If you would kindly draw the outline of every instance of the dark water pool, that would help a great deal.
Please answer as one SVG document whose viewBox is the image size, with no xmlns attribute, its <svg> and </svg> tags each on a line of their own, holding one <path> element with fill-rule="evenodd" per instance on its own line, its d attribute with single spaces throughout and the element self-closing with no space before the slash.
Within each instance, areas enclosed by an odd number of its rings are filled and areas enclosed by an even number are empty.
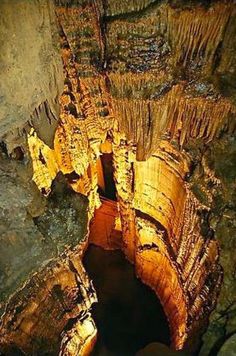
<svg viewBox="0 0 236 356">
<path fill-rule="evenodd" d="M 93 355 L 106 356 L 114 355 L 117 356 L 128 356 L 135 355 L 137 351 L 152 342 L 160 342 L 169 345 L 170 341 L 169 327 L 162 307 L 158 299 L 153 291 L 136 278 L 133 267 L 125 258 L 122 252 L 118 251 L 106 251 L 100 248 L 91 245 L 88 249 L 84 258 L 84 264 L 90 278 L 94 281 L 94 285 L 97 292 L 99 303 L 94 305 L 92 313 L 98 329 L 98 340 Z"/>
</svg>

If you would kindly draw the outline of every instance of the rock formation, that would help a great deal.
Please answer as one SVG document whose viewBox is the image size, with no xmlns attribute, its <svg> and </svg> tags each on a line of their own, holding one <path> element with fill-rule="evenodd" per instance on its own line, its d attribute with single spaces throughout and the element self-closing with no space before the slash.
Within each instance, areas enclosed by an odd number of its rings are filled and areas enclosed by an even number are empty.
<svg viewBox="0 0 236 356">
<path fill-rule="evenodd" d="M 231 255 L 236 240 L 231 236 L 234 230 L 235 200 L 235 100 L 236 7 L 233 1 L 173 1 L 55 0 L 55 4 L 47 0 L 33 1 L 28 4 L 23 0 L 13 6 L 4 0 L 0 6 L 2 19 L 0 25 L 4 37 L 1 86 L 2 110 L 0 116 L 2 197 L 1 201 L 2 223 L 1 227 L 3 255 L 0 260 L 2 285 L 0 345 L 2 352 L 10 355 L 19 350 L 27 354 L 59 353 L 63 355 L 89 355 L 96 341 L 96 327 L 90 312 L 92 304 L 97 301 L 96 293 L 82 265 L 82 256 L 90 242 L 106 249 L 121 249 L 129 261 L 134 264 L 137 277 L 154 290 L 162 304 L 170 326 L 172 347 L 177 350 L 184 349 L 204 355 L 219 352 L 224 340 L 235 333 L 235 257 Z M 107 179 L 103 161 L 104 155 L 110 155 L 115 189 L 116 200 L 106 199 Z M 16 29 L 20 26 L 14 17 L 17 10 L 26 20 L 18 34 Z M 201 344 L 201 338 L 208 325 L 211 313 L 210 324 Z M 15 44 L 18 36 L 23 46 Z M 223 334 L 216 329 L 223 324 Z"/>
</svg>

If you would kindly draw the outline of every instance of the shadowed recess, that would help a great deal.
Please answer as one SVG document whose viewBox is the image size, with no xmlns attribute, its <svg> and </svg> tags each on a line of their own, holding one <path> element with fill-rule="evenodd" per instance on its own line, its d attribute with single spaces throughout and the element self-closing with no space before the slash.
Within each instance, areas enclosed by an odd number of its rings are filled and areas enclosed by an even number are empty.
<svg viewBox="0 0 236 356">
<path fill-rule="evenodd" d="M 151 342 L 157 341 L 169 345 L 170 343 L 169 327 L 162 307 L 154 292 L 137 279 L 135 275 L 133 266 L 128 262 L 120 251 L 106 251 L 98 247 L 90 245 L 84 257 L 84 265 L 90 277 L 93 281 L 98 297 L 98 303 L 94 304 L 92 314 L 98 329 L 98 338 L 93 355 L 111 355 L 128 356 L 135 355 L 136 352 Z"/>
</svg>

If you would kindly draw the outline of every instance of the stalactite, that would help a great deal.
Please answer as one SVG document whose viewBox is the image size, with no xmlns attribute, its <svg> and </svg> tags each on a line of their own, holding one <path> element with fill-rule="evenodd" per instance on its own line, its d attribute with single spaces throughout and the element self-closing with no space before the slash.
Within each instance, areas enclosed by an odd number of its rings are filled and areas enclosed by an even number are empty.
<svg viewBox="0 0 236 356">
<path fill-rule="evenodd" d="M 164 70 L 154 70 L 152 71 L 138 73 L 128 72 L 122 73 L 112 72 L 108 73 L 111 95 L 116 99 L 130 99 L 134 98 L 138 100 L 139 99 L 146 99 L 150 98 L 150 100 L 161 96 L 170 89 L 169 85 L 173 82 L 172 74 Z"/>
<path fill-rule="evenodd" d="M 147 158 L 151 153 L 156 150 L 160 141 L 161 135 L 163 132 L 163 127 L 165 128 L 167 120 L 167 115 L 166 111 L 163 111 L 161 105 L 155 102 L 140 101 L 121 99 L 123 100 L 113 100 L 114 110 L 118 119 L 119 117 L 119 130 L 123 133 L 127 134 L 127 139 L 137 144 L 137 155 L 138 159 L 142 160 Z M 154 131 L 156 136 L 154 138 Z M 160 120 L 156 120 L 157 117 Z"/>
<path fill-rule="evenodd" d="M 172 89 L 158 100 L 130 99 L 123 98 L 121 99 L 113 99 L 114 113 L 118 120 L 120 131 L 126 134 L 127 138 L 137 144 L 137 154 L 139 160 L 146 159 L 158 149 L 161 138 L 163 138 L 165 133 L 171 136 L 171 138 L 178 141 L 181 147 L 192 139 L 199 138 L 208 143 L 217 135 L 225 120 L 231 112 L 236 111 L 228 100 L 221 98 L 216 99 L 190 96 L 184 91 L 184 85 L 180 84 L 172 87 Z"/>
<path fill-rule="evenodd" d="M 105 141 L 107 134 L 108 130 L 112 129 L 113 123 L 113 118 L 111 114 L 111 109 L 108 103 L 108 95 L 105 87 L 104 78 L 100 77 L 96 77 L 98 78 L 82 79 L 80 81 L 80 86 L 82 93 L 82 97 L 81 106 L 85 116 L 85 123 L 87 131 L 88 136 L 89 144 L 96 158 L 98 158 L 100 154 L 100 145 Z"/>
<path fill-rule="evenodd" d="M 99 74 L 96 66 L 91 57 L 95 49 L 102 58 L 103 56 L 104 46 L 99 22 L 97 5 L 93 3 L 83 7 L 79 7 L 66 9 L 58 7 L 57 12 L 59 22 L 63 30 L 62 41 L 62 54 L 65 71 L 72 84 L 72 92 L 77 101 L 76 106 L 79 107 L 85 121 L 90 147 L 97 158 L 100 154 L 99 149 L 100 144 L 105 140 L 107 130 L 111 128 L 113 123 L 111 109 L 109 103 L 109 96 L 106 88 L 104 75 Z M 68 45 L 69 49 L 63 49 L 63 43 Z M 91 45 L 91 47 L 85 47 Z"/>
<path fill-rule="evenodd" d="M 67 178 L 68 181 L 70 185 L 75 192 L 80 193 L 86 196 L 88 196 L 91 189 L 91 182 L 90 178 L 88 174 L 88 170 L 87 170 L 82 177 L 75 176 L 75 178 L 69 179 L 71 178 Z M 73 173 L 72 174 L 73 176 Z"/>
<path fill-rule="evenodd" d="M 33 167 L 33 176 L 32 178 L 38 187 L 44 195 L 48 195 L 51 190 L 51 184 L 56 175 L 59 170 L 56 159 L 55 160 L 55 155 L 54 151 L 49 148 L 37 135 L 33 128 L 28 135 L 28 140 L 29 150 L 31 155 Z"/>
<path fill-rule="evenodd" d="M 56 157 L 60 170 L 64 174 L 68 174 L 74 171 L 80 176 L 84 174 L 88 167 L 89 163 L 89 152 L 88 141 L 85 128 L 83 122 L 79 123 L 72 115 L 67 115 L 65 119 L 61 119 L 56 131 L 54 142 L 54 148 L 56 153 Z"/>
<path fill-rule="evenodd" d="M 108 249 L 122 248 L 127 258 L 135 265 L 137 276 L 154 289 L 162 304 L 170 324 L 173 348 L 180 349 L 186 344 L 194 328 L 198 329 L 207 318 L 215 304 L 222 274 L 218 261 L 219 257 L 218 244 L 211 235 L 202 236 L 198 213 L 205 209 L 192 194 L 184 178 L 189 171 L 189 156 L 181 149 L 193 139 L 200 139 L 207 144 L 220 133 L 223 123 L 235 109 L 230 102 L 219 95 L 200 95 L 191 83 L 174 81 L 172 71 L 163 70 L 163 62 L 177 66 L 181 61 L 184 67 L 201 68 L 209 72 L 230 16 L 231 5 L 214 4 L 208 11 L 199 5 L 196 9 L 177 9 L 165 4 L 153 15 L 144 17 L 140 24 L 122 19 L 111 19 L 107 37 L 120 37 L 118 43 L 139 58 L 142 52 L 155 52 L 147 62 L 151 65 L 143 69 L 138 62 L 128 67 L 121 61 L 117 72 L 100 73 L 106 69 L 105 46 L 99 22 L 100 8 L 92 2 L 84 6 L 56 9 L 61 29 L 61 47 L 65 76 L 64 91 L 60 99 L 61 111 L 59 124 L 56 131 L 53 150 L 46 146 L 32 131 L 29 137 L 29 146 L 33 162 L 34 180 L 40 189 L 49 194 L 52 180 L 60 169 L 74 190 L 87 196 L 89 200 L 90 242 Z M 94 341 L 96 330 L 89 314 L 83 314 L 64 335 L 61 346 L 61 354 L 70 355 L 74 353 L 85 354 Z M 114 177 L 117 193 L 117 203 L 100 200 L 98 192 L 98 161 L 102 152 L 113 152 Z M 83 312 L 91 307 L 90 299 L 95 300 L 94 294 L 87 299 L 88 290 L 83 282 L 79 283 L 79 291 L 86 300 Z M 149 25 L 154 41 L 147 38 L 139 37 Z M 145 7 L 147 0 L 137 5 L 135 1 L 128 5 L 133 9 Z M 26 323 L 22 331 L 27 332 L 32 328 Z M 117 2 L 112 11 L 119 11 L 120 6 Z M 159 44 L 165 54 L 157 52 Z M 116 68 L 114 62 L 110 68 Z M 169 43 L 173 49 L 170 53 Z"/>
<path fill-rule="evenodd" d="M 201 138 L 208 144 L 219 132 L 219 130 L 227 117 L 234 109 L 228 100 L 222 99 L 214 100 L 206 98 L 193 97 L 189 97 L 185 94 L 184 96 L 180 96 L 178 101 L 176 103 L 175 114 L 170 122 L 168 130 L 173 138 L 177 138 L 181 147 L 192 138 Z"/>
<path fill-rule="evenodd" d="M 114 1 L 109 1 L 108 4 L 108 13 L 110 16 L 120 14 L 139 11 L 143 9 L 150 4 L 156 0 L 131 0 L 131 1 L 127 3 L 125 0 L 121 0 L 120 2 Z"/>
<path fill-rule="evenodd" d="M 134 167 L 135 182 L 132 211 L 133 215 L 126 209 L 124 215 L 126 219 L 131 219 L 134 227 L 132 251 L 135 263 L 137 275 L 146 283 L 154 289 L 162 302 L 172 330 L 172 343 L 175 348 L 182 348 L 189 336 L 195 319 L 205 320 L 216 303 L 217 294 L 222 276 L 218 262 L 219 254 L 217 242 L 211 238 L 205 240 L 201 233 L 198 211 L 205 208 L 200 205 L 189 189 L 188 185 L 183 181 L 188 169 L 188 157 L 174 149 L 168 142 L 162 141 L 157 153 L 144 162 L 135 162 Z M 123 171 L 122 178 L 122 187 L 126 187 L 125 192 L 132 191 L 132 180 L 127 178 Z M 122 212 L 121 208 L 123 203 L 122 195 L 120 195 L 119 205 L 122 219 Z M 214 296 L 209 304 L 210 294 Z M 175 295 L 174 301 L 170 298 Z M 115 160 L 120 161 L 119 156 Z M 140 241 L 140 230 L 142 237 Z M 141 219 L 136 217 L 141 215 Z"/>
<path fill-rule="evenodd" d="M 227 4 L 216 3 L 208 10 L 206 10 L 202 7 L 197 7 L 193 9 L 188 9 L 177 12 L 175 8 L 167 7 L 167 12 L 164 16 L 166 15 L 168 36 L 173 47 L 174 59 L 178 64 L 182 60 L 184 65 L 185 66 L 193 61 L 198 64 L 202 64 L 201 62 L 209 67 L 211 67 L 216 51 L 220 42 L 223 38 L 224 31 L 233 8 L 231 3 Z"/>
<path fill-rule="evenodd" d="M 133 141 L 137 146 L 137 156 L 140 161 L 147 158 L 158 149 L 162 135 L 167 131 L 168 124 L 171 120 L 174 114 L 173 113 L 175 102 L 179 88 L 178 86 L 174 86 L 172 90 L 163 97 L 158 100 L 142 99 L 131 98 L 129 99 L 122 97 L 124 90 L 129 90 L 129 79 L 124 80 L 122 78 L 120 81 L 116 81 L 118 86 L 121 91 L 121 98 L 119 99 L 113 98 L 113 104 L 115 116 L 118 120 L 119 130 L 127 136 L 127 139 Z M 145 78 L 141 78 L 137 82 L 138 87 L 142 88 L 142 82 Z"/>
</svg>

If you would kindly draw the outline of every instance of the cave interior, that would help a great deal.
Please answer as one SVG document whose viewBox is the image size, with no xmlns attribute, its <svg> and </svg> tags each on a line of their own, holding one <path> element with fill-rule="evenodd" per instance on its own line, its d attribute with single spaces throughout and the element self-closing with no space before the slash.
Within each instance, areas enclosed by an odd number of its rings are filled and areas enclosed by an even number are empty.
<svg viewBox="0 0 236 356">
<path fill-rule="evenodd" d="M 0 286 L 0 355 L 119 356 L 227 356 L 236 355 L 236 69 L 236 4 L 234 0 L 26 0 L 0 0 Z"/>
</svg>

